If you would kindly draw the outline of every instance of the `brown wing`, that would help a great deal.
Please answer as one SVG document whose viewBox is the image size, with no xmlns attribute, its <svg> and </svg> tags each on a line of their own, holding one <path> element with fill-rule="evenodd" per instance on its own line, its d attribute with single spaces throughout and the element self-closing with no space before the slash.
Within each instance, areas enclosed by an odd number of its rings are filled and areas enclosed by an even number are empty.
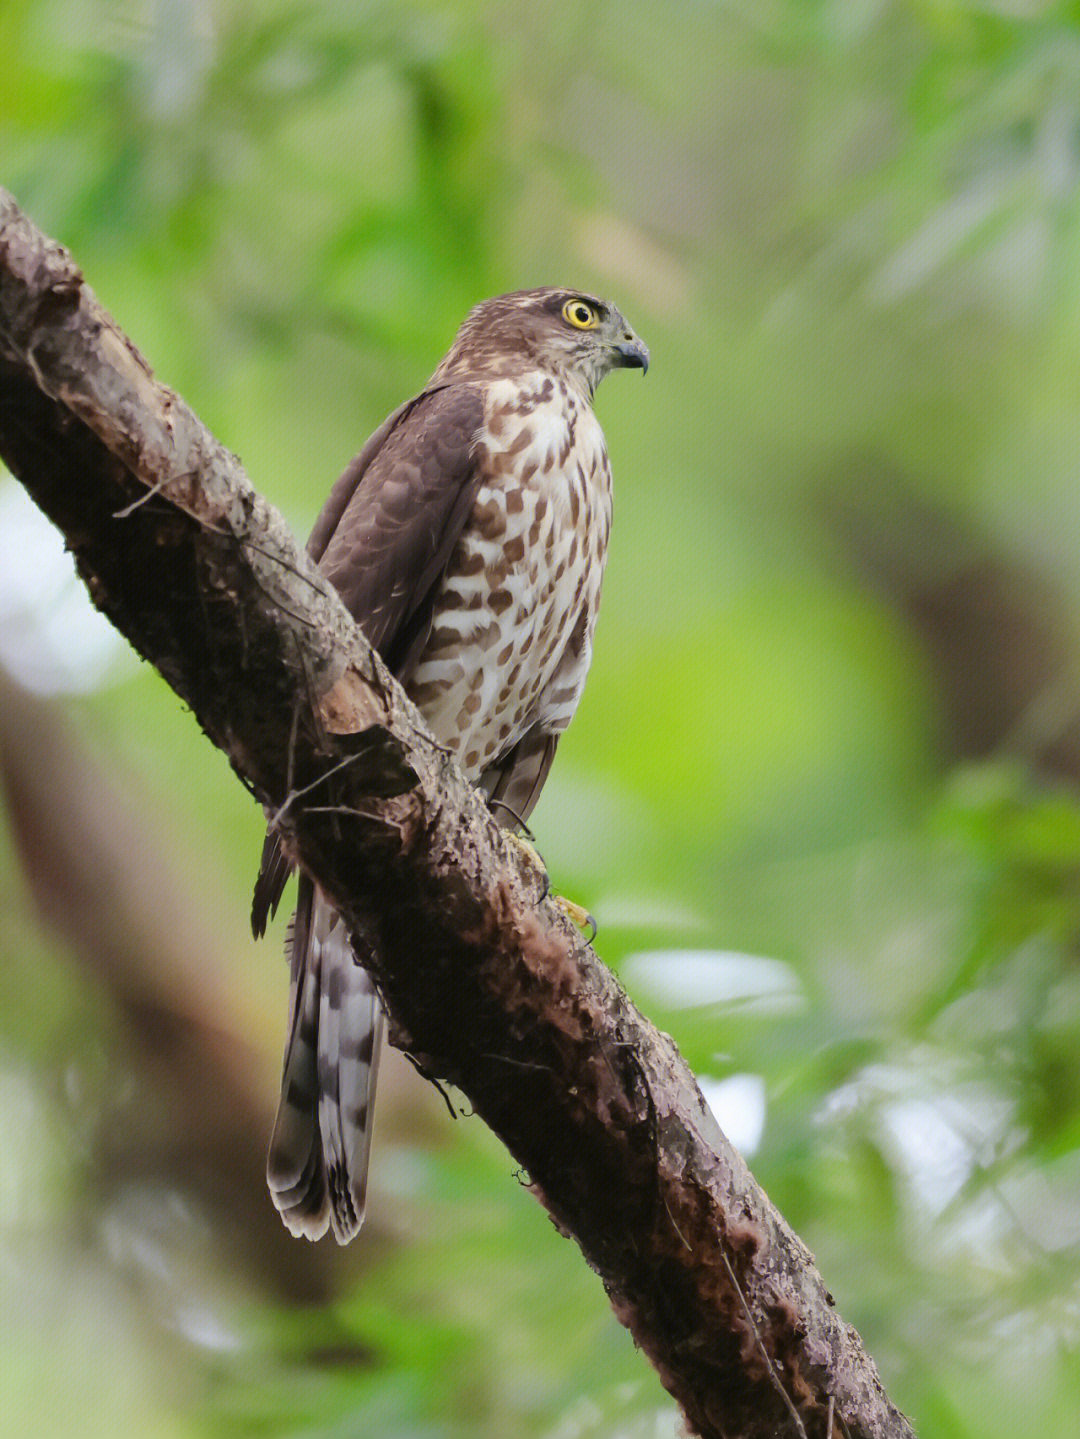
<svg viewBox="0 0 1080 1439">
<path fill-rule="evenodd" d="M 424 644 L 437 584 L 474 503 L 479 477 L 472 450 L 483 420 L 483 392 L 477 385 L 460 383 L 431 388 L 399 408 L 375 432 L 336 483 L 313 528 L 307 550 L 333 584 L 368 639 L 399 679 L 406 679 Z M 267 834 L 253 900 L 252 927 L 258 937 L 277 906 L 291 867 L 274 836 Z"/>
<path fill-rule="evenodd" d="M 472 447 L 483 420 L 484 399 L 478 387 L 457 385 L 427 391 L 392 416 L 337 482 L 313 530 L 309 550 L 371 642 L 400 680 L 407 678 L 398 665 L 419 627 L 429 620 L 434 590 L 475 500 L 479 478 Z"/>
</svg>

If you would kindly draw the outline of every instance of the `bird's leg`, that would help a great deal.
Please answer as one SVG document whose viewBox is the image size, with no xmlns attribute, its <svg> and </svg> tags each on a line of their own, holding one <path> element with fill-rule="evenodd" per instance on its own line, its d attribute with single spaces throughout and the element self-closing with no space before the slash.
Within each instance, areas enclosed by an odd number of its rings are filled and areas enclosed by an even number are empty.
<svg viewBox="0 0 1080 1439">
<path fill-rule="evenodd" d="M 511 829 L 506 829 L 505 835 L 529 869 L 538 872 L 541 882 L 541 890 L 537 903 L 547 897 L 550 891 L 550 878 L 544 862 L 530 836 L 518 833 Z"/>
<path fill-rule="evenodd" d="M 538 902 L 550 897 L 553 904 L 563 912 L 578 927 L 589 931 L 587 938 L 590 943 L 596 938 L 597 926 L 594 917 L 583 907 L 563 896 L 551 893 L 549 875 L 545 864 L 531 839 L 507 829 L 507 837 L 531 868 L 539 871 L 542 878 L 542 889 Z"/>
</svg>

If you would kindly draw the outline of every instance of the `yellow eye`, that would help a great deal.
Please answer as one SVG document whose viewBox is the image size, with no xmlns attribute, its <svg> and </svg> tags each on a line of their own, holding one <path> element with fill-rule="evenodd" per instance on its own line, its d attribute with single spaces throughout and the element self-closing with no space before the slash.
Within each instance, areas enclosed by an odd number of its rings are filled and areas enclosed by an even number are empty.
<svg viewBox="0 0 1080 1439">
<path fill-rule="evenodd" d="M 563 307 L 562 314 L 569 324 L 578 329 L 590 329 L 597 325 L 599 317 L 596 310 L 585 301 L 579 298 L 567 300 Z"/>
</svg>

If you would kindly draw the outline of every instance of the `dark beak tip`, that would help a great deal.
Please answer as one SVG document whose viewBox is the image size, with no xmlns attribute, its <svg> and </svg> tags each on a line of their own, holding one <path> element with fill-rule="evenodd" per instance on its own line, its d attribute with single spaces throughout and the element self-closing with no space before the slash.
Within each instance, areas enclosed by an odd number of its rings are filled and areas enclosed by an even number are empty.
<svg viewBox="0 0 1080 1439">
<path fill-rule="evenodd" d="M 641 342 L 636 340 L 624 342 L 618 348 L 622 366 L 628 368 L 640 368 L 643 374 L 647 373 L 650 358 L 648 348 Z"/>
</svg>

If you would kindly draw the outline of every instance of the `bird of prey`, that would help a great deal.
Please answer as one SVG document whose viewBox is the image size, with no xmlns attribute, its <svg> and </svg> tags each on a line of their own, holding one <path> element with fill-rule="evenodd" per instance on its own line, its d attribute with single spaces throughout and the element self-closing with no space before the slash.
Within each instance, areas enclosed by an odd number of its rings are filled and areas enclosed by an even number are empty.
<svg viewBox="0 0 1080 1439">
<path fill-rule="evenodd" d="M 542 288 L 500 296 L 474 306 L 426 387 L 383 421 L 339 479 L 315 523 L 307 549 L 433 731 L 484 794 L 501 824 L 522 826 L 540 795 L 558 740 L 576 711 L 590 661 L 611 517 L 611 476 L 604 438 L 591 406 L 597 384 L 614 367 L 648 368 L 649 353 L 614 305 L 577 290 Z M 291 1232 L 316 1240 L 330 1227 L 339 1243 L 346 1243 L 362 1224 L 382 1016 L 378 996 L 343 923 L 310 877 L 302 874 L 289 934 L 290 1016 L 280 1101 L 269 1150 L 268 1180 L 274 1202 Z M 253 902 L 252 929 L 259 936 L 277 905 L 291 868 L 274 835 L 268 833 Z"/>
</svg>

